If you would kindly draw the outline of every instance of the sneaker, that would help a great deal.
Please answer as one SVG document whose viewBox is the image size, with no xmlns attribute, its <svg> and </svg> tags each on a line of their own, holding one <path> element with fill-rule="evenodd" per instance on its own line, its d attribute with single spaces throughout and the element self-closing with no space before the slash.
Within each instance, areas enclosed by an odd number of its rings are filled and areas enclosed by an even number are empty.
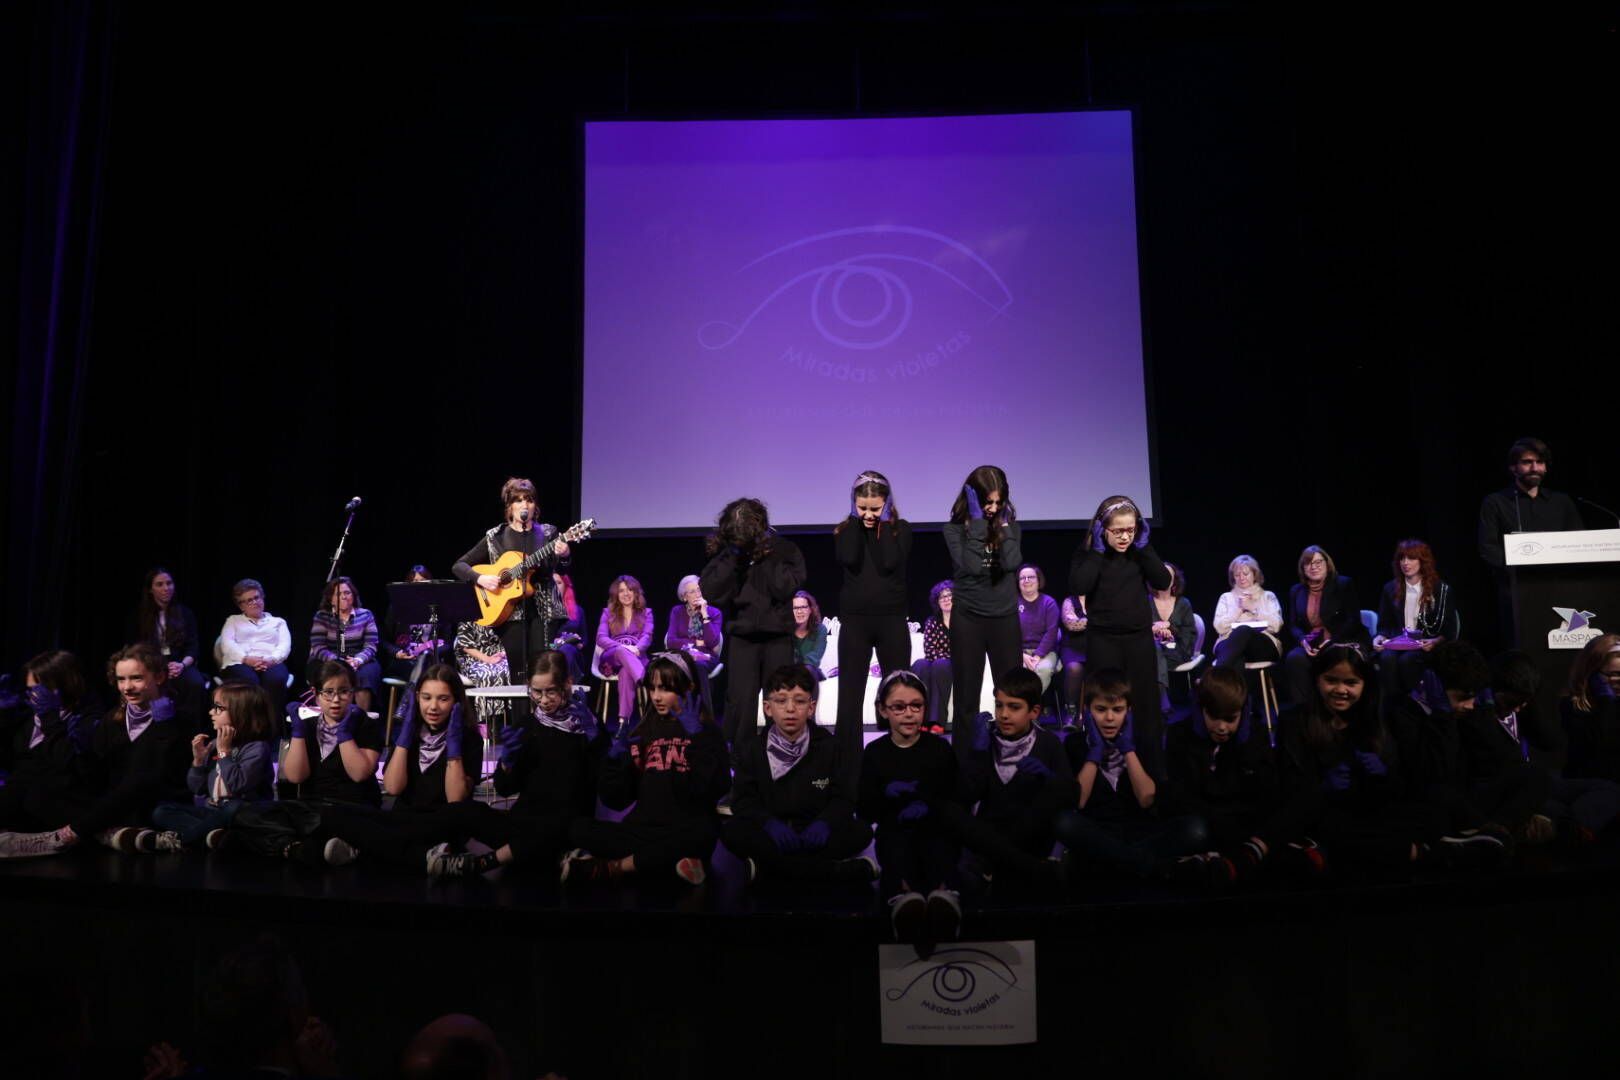
<svg viewBox="0 0 1620 1080">
<path fill-rule="evenodd" d="M 578 881 L 590 880 L 593 876 L 591 864 L 597 861 L 582 849 L 576 848 L 566 853 L 559 862 L 559 881 L 565 883 L 571 880 Z"/>
<path fill-rule="evenodd" d="M 217 828 L 209 831 L 206 836 L 205 843 L 208 850 L 215 851 L 223 849 L 228 843 L 228 831 L 223 828 Z"/>
<path fill-rule="evenodd" d="M 755 860 L 750 857 L 743 860 L 744 866 L 746 873 L 746 881 L 750 883 L 754 882 L 757 878 L 759 873 L 758 865 Z"/>
<path fill-rule="evenodd" d="M 1506 849 L 1499 837 L 1483 832 L 1476 832 L 1471 834 L 1441 837 L 1431 850 L 1433 857 L 1444 867 L 1455 870 L 1488 868 L 1500 864 Z"/>
<path fill-rule="evenodd" d="M 1556 838 L 1557 830 L 1551 818 L 1539 813 L 1532 815 L 1522 828 L 1522 841 L 1529 845 L 1541 845 L 1549 843 Z"/>
<path fill-rule="evenodd" d="M 330 866 L 343 866 L 355 860 L 360 852 L 352 845 L 340 838 L 334 837 L 325 842 L 323 853 L 323 858 L 325 863 Z"/>
<path fill-rule="evenodd" d="M 476 857 L 470 853 L 451 853 L 449 843 L 442 843 L 428 850 L 426 858 L 426 871 L 429 877 L 436 879 L 476 876 L 474 867 Z"/>
<path fill-rule="evenodd" d="M 716 803 L 715 810 L 716 814 L 723 816 L 733 816 L 734 813 L 731 802 L 731 795 L 729 792 Z"/>
<path fill-rule="evenodd" d="M 706 878 L 706 870 L 702 861 L 694 857 L 685 857 L 678 861 L 675 868 L 676 875 L 689 884 L 696 886 L 703 884 Z"/>
<path fill-rule="evenodd" d="M 956 940 L 960 933 L 961 917 L 960 899 L 956 892 L 942 886 L 932 891 L 927 897 L 925 916 L 928 940 L 936 943 Z"/>
<path fill-rule="evenodd" d="M 1313 839 L 1307 838 L 1299 842 L 1291 842 L 1286 845 L 1287 863 L 1291 868 L 1307 877 L 1314 878 L 1323 876 L 1327 870 L 1327 862 L 1326 855 Z"/>
<path fill-rule="evenodd" d="M 889 900 L 891 911 L 891 924 L 896 942 L 904 944 L 916 944 L 923 938 L 927 920 L 928 908 L 927 900 L 919 893 L 913 891 L 899 894 Z"/>
<path fill-rule="evenodd" d="M 58 831 L 54 831 L 36 833 L 0 832 L 0 858 L 26 858 L 52 855 L 69 846 Z"/>
<path fill-rule="evenodd" d="M 104 830 L 97 834 L 98 841 L 112 849 L 129 855 L 141 851 L 142 833 L 152 834 L 154 830 L 144 830 L 134 827 L 121 827 Z M 155 850 L 154 847 L 146 850 Z"/>
<path fill-rule="evenodd" d="M 178 853 L 184 851 L 184 844 L 179 833 L 171 830 L 156 832 L 153 838 L 153 850 L 157 852 L 172 853 Z"/>
<path fill-rule="evenodd" d="M 869 883 L 877 880 L 880 874 L 880 867 L 875 858 L 869 854 L 863 854 L 843 861 L 849 867 L 856 880 Z"/>
</svg>

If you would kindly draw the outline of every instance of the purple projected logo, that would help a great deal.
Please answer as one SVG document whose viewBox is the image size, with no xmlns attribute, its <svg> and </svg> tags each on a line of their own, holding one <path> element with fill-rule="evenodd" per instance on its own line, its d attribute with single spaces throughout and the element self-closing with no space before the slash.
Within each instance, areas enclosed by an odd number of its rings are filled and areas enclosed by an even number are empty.
<svg viewBox="0 0 1620 1080">
<path fill-rule="evenodd" d="M 898 225 L 847 228 L 805 237 L 760 256 L 739 268 L 739 274 L 766 267 L 786 275 L 739 324 L 715 319 L 698 328 L 698 343 L 712 352 L 735 344 L 783 295 L 807 284 L 810 324 L 825 344 L 866 354 L 895 344 L 913 325 L 921 308 L 930 322 L 960 317 L 963 296 L 968 297 L 987 323 L 1010 307 L 1013 297 L 998 273 L 967 245 L 934 231 Z M 935 366 L 941 353 L 958 351 L 967 341 L 967 331 L 956 330 L 940 339 L 933 353 L 919 352 L 914 366 Z M 915 292 L 923 277 L 960 291 L 920 303 Z M 784 358 L 802 367 L 814 367 L 814 358 L 791 346 Z M 890 368 L 891 379 L 905 373 L 905 363 Z M 859 368 L 875 380 L 879 374 L 876 368 Z"/>
</svg>

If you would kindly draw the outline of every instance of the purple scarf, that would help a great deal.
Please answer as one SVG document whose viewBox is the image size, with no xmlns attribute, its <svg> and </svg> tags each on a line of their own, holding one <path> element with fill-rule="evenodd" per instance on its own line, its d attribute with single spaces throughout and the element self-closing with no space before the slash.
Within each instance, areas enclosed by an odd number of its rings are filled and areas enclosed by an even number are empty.
<svg viewBox="0 0 1620 1080">
<path fill-rule="evenodd" d="M 810 740 L 810 729 L 808 725 L 800 734 L 798 738 L 791 740 L 782 735 L 774 724 L 769 727 L 766 737 L 766 754 L 773 782 L 779 780 L 795 767 L 802 758 Z"/>
<path fill-rule="evenodd" d="M 450 726 L 448 721 L 436 730 L 424 722 L 418 737 L 418 764 L 420 772 L 425 773 L 439 760 L 446 748 Z"/>
<path fill-rule="evenodd" d="M 1112 790 L 1117 791 L 1120 779 L 1125 769 L 1125 755 L 1113 747 L 1105 745 L 1103 761 L 1099 771 Z"/>
<path fill-rule="evenodd" d="M 321 761 L 328 758 L 338 747 L 337 732 L 337 725 L 326 723 L 323 716 L 317 720 L 316 731 Z"/>
<path fill-rule="evenodd" d="M 129 740 L 132 744 L 151 724 L 151 709 L 149 705 L 127 705 L 125 721 Z"/>
<path fill-rule="evenodd" d="M 1025 735 L 1015 740 L 1007 740 L 997 732 L 992 742 L 992 748 L 996 773 L 1003 784 L 1010 783 L 1016 773 L 1018 763 L 1028 756 L 1032 749 L 1037 735 L 1037 730 L 1032 726 Z"/>
<path fill-rule="evenodd" d="M 577 700 L 571 700 L 561 711 L 554 713 L 546 713 L 537 704 L 532 712 L 538 723 L 572 735 L 581 735 L 589 740 L 595 738 L 598 727 L 596 719 L 587 707 Z"/>
</svg>

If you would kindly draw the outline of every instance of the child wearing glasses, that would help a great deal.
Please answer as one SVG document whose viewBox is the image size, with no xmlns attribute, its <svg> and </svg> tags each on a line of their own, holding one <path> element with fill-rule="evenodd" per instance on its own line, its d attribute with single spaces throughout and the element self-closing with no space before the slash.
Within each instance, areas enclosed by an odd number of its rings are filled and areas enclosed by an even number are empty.
<svg viewBox="0 0 1620 1080">
<path fill-rule="evenodd" d="M 260 686 L 232 680 L 214 689 L 209 712 L 215 736 L 197 735 L 191 740 L 192 760 L 186 783 L 193 795 L 204 801 L 164 802 L 153 811 L 153 822 L 160 831 L 152 839 L 156 851 L 175 852 L 207 843 L 216 847 L 224 830 L 245 804 L 273 799 L 273 767 L 275 759 L 274 716 L 269 697 Z"/>
<path fill-rule="evenodd" d="M 1149 525 L 1130 497 L 1116 494 L 1102 501 L 1095 512 L 1087 539 L 1076 549 L 1070 565 L 1069 595 L 1083 597 L 1087 620 L 1087 670 L 1119 669 L 1132 687 L 1152 688 L 1157 684 L 1157 650 L 1153 627 L 1155 614 L 1145 592 L 1171 588 L 1171 573 L 1149 543 Z M 1163 778 L 1163 718 L 1157 693 L 1142 692 L 1133 703 L 1135 741 L 1143 767 L 1155 778 Z"/>
<path fill-rule="evenodd" d="M 764 682 L 765 710 L 769 723 L 764 738 L 750 743 L 738 754 L 733 778 L 732 817 L 722 830 L 725 846 L 747 864 L 750 879 L 871 882 L 876 876 L 876 862 L 859 856 L 871 840 L 870 827 L 854 818 L 853 770 L 843 742 L 814 722 L 819 683 L 805 666 L 793 663 L 774 670 Z"/>
</svg>

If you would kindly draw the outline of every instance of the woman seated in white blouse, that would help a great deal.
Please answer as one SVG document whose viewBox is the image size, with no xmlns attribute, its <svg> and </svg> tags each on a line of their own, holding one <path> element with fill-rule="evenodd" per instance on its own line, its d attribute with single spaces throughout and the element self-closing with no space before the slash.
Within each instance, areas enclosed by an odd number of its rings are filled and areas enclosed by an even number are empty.
<svg viewBox="0 0 1620 1080">
<path fill-rule="evenodd" d="M 1263 589 L 1264 576 L 1259 564 L 1252 556 L 1244 554 L 1233 559 L 1228 568 L 1229 591 L 1220 597 L 1213 620 L 1218 639 L 1214 648 L 1214 665 L 1218 667 L 1236 667 L 1248 662 L 1277 661 L 1283 656 L 1278 635 L 1283 623 L 1280 605 L 1274 593 Z"/>
<path fill-rule="evenodd" d="M 238 680 L 262 687 L 273 703 L 275 715 L 279 717 L 285 709 L 289 672 L 284 664 L 291 652 L 291 637 L 285 620 L 266 613 L 264 587 L 254 579 L 243 579 L 235 584 L 232 591 L 239 613 L 228 617 L 221 631 L 219 647 L 222 677 L 225 681 Z"/>
</svg>

